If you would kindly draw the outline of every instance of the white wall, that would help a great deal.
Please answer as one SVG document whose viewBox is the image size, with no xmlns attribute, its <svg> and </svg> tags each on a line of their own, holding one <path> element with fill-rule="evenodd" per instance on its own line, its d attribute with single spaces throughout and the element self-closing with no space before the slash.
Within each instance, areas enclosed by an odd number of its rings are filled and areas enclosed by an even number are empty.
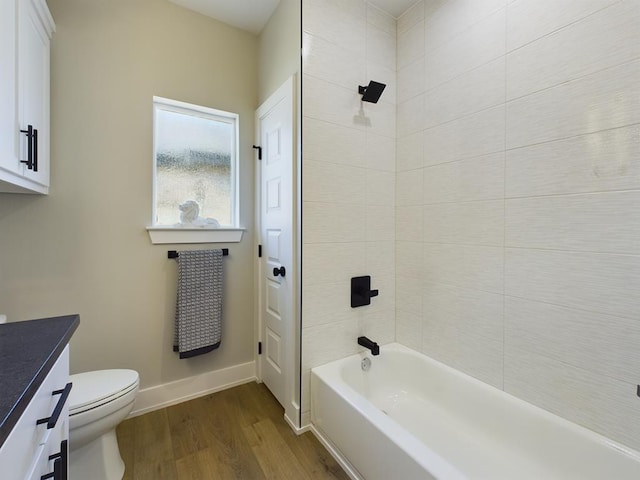
<svg viewBox="0 0 640 480">
<path fill-rule="evenodd" d="M 420 2 L 398 20 L 398 134 L 396 201 L 397 277 L 397 340 L 508 392 L 640 450 L 640 400 L 636 394 L 640 356 L 640 142 L 640 1 L 449 0 Z"/>
<path fill-rule="evenodd" d="M 393 340 L 395 336 L 394 194 L 395 174 L 395 20 L 361 0 L 304 0 L 303 5 L 303 237 L 302 361 L 303 375 L 302 398 L 302 425 L 308 424 L 309 404 L 308 392 L 310 368 L 359 351 L 357 336 L 365 335 L 382 344 Z M 372 305 L 355 309 L 350 308 L 350 277 L 371 274 L 373 288 L 379 289 L 381 295 L 372 300 Z M 370 79 L 388 84 L 378 104 L 361 103 L 357 85 L 367 85 Z"/>
<path fill-rule="evenodd" d="M 50 196 L 0 195 L 0 309 L 16 320 L 79 312 L 82 322 L 71 342 L 71 367 L 74 372 L 104 368 L 134 368 L 140 372 L 143 389 L 253 361 L 253 210 L 253 121 L 257 100 L 257 37 L 162 0 L 49 0 L 49 4 L 57 24 L 51 51 L 52 188 Z M 211 247 L 188 245 L 152 245 L 144 227 L 151 222 L 152 190 L 152 96 L 156 95 L 240 113 L 240 223 L 249 228 L 241 243 L 221 245 L 230 249 L 230 256 L 225 258 L 224 336 L 219 350 L 193 359 L 179 360 L 172 348 L 177 263 L 167 259 L 167 249 Z"/>
</svg>

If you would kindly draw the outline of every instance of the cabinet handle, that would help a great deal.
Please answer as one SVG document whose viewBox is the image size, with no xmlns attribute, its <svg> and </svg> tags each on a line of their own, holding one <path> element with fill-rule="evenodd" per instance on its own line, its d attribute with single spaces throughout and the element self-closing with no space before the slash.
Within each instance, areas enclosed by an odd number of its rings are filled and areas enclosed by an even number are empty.
<svg viewBox="0 0 640 480">
<path fill-rule="evenodd" d="M 53 480 L 63 480 L 64 478 L 62 475 L 62 459 L 58 457 L 54 463 L 53 461 L 53 472 L 47 473 L 41 476 L 39 480 L 48 480 L 49 478 L 53 478 Z"/>
<path fill-rule="evenodd" d="M 34 128 L 33 133 L 33 166 L 33 171 L 36 172 L 38 171 L 38 130 Z"/>
<path fill-rule="evenodd" d="M 55 462 L 54 465 L 53 479 L 58 480 L 68 480 L 68 440 L 63 440 L 60 445 L 60 452 L 57 454 L 50 455 L 48 459 L 50 460 L 60 460 L 60 466 L 59 477 L 55 477 Z M 45 478 L 47 476 L 42 476 L 41 480 Z"/>
<path fill-rule="evenodd" d="M 57 403 L 51 416 L 46 418 L 38 419 L 36 423 L 38 425 L 45 423 L 47 424 L 47 429 L 51 429 L 55 427 L 59 418 L 63 408 L 69 396 L 72 386 L 72 382 L 66 384 L 65 388 L 62 390 L 57 390 L 52 392 L 52 395 L 61 395 L 61 396 Z"/>
<path fill-rule="evenodd" d="M 62 477 L 62 462 L 61 458 L 57 458 L 54 463 L 54 471 L 41 476 L 40 479 L 43 480 L 53 479 L 54 480 L 64 480 L 64 477 Z"/>
<path fill-rule="evenodd" d="M 28 169 L 33 169 L 33 142 L 34 130 L 32 125 L 28 125 L 27 130 L 20 130 L 21 133 L 25 133 L 27 137 L 27 160 L 21 160 L 20 163 L 25 163 Z"/>
</svg>

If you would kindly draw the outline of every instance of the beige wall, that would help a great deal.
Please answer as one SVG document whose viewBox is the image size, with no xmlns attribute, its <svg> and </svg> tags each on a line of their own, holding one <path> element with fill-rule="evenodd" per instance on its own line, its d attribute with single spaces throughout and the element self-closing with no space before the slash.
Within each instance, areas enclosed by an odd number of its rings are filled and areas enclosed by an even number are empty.
<svg viewBox="0 0 640 480">
<path fill-rule="evenodd" d="M 48 0 L 58 27 L 52 45 L 51 119 L 52 127 L 52 184 L 50 196 L 0 195 L 0 309 L 16 320 L 78 312 L 82 322 L 71 343 L 72 371 L 119 367 L 136 368 L 140 373 L 143 388 L 253 360 L 253 150 L 254 111 L 257 104 L 257 37 L 161 0 Z M 167 249 L 202 248 L 186 245 L 152 246 L 144 227 L 151 221 L 152 165 L 152 99 L 153 94 L 240 113 L 240 168 L 241 224 L 249 228 L 240 244 L 228 244 L 230 255 L 226 260 L 223 345 L 212 353 L 189 360 L 179 360 L 172 350 L 172 322 L 175 299 L 176 263 L 167 259 Z"/>
<path fill-rule="evenodd" d="M 287 78 L 298 72 L 300 63 L 300 21 L 301 9 L 300 0 L 281 0 L 278 7 L 261 33 L 259 39 L 259 57 L 258 61 L 259 83 L 259 95 L 260 103 L 264 102 L 275 90 L 282 85 Z"/>
</svg>

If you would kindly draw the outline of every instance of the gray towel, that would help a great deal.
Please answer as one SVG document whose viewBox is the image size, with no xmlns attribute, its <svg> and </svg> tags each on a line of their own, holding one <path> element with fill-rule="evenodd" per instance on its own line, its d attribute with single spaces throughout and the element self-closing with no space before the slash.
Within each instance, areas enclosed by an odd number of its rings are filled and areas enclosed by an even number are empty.
<svg viewBox="0 0 640 480">
<path fill-rule="evenodd" d="M 221 340 L 222 312 L 223 255 L 222 250 L 196 250 L 194 251 L 180 251 L 178 257 L 178 280 L 174 338 L 174 351 L 179 352 L 180 359 L 191 357 L 209 352 L 219 347 Z"/>
</svg>

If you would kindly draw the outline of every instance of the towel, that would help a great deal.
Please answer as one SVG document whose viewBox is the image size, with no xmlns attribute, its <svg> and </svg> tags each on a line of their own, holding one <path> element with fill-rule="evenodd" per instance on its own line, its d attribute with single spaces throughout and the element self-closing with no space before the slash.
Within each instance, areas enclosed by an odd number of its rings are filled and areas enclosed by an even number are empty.
<svg viewBox="0 0 640 480">
<path fill-rule="evenodd" d="M 178 279 L 174 337 L 174 351 L 178 352 L 181 359 L 191 357 L 209 352 L 219 347 L 221 342 L 222 318 L 223 256 L 222 250 L 179 251 L 178 260 Z"/>
</svg>

